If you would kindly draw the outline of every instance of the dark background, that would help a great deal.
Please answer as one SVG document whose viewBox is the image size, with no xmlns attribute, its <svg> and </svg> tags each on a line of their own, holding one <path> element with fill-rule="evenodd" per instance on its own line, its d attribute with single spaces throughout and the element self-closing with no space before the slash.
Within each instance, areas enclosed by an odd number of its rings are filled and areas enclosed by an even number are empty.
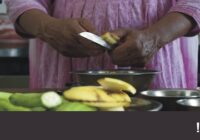
<svg viewBox="0 0 200 140">
<path fill-rule="evenodd" d="M 0 133 L 1 131 L 0 139 L 5 140 L 10 140 L 14 139 L 19 140 L 91 140 L 148 140 L 200 140 L 200 133 L 196 133 L 196 122 L 200 122 L 200 112 L 160 112 L 156 113 L 140 112 L 112 113 L 108 112 L 84 113 L 77 112 L 75 113 L 57 113 L 50 112 L 46 113 L 0 113 L 1 122 Z"/>
</svg>

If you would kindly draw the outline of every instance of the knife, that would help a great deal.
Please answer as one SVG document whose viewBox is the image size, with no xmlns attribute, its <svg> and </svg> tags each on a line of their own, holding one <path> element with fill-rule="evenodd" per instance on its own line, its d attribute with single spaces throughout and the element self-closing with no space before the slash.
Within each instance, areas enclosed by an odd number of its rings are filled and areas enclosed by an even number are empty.
<svg viewBox="0 0 200 140">
<path fill-rule="evenodd" d="M 94 34 L 90 32 L 82 32 L 78 34 L 80 35 L 80 36 L 95 43 L 108 50 L 111 50 L 112 48 L 110 45 L 99 36 Z"/>
</svg>

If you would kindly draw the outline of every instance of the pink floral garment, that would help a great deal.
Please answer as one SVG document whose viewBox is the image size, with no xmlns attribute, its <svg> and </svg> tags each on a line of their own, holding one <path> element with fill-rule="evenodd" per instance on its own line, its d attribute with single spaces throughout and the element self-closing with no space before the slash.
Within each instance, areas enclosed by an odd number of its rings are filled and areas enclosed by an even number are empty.
<svg viewBox="0 0 200 140">
<path fill-rule="evenodd" d="M 130 27 L 134 29 L 139 29 L 150 26 L 157 21 L 167 13 L 175 11 L 181 12 L 192 16 L 196 21 L 198 25 L 190 34 L 194 34 L 198 33 L 200 25 L 200 0 L 54 0 L 7 0 L 7 4 L 9 8 L 9 13 L 12 20 L 15 21 L 24 11 L 31 9 L 39 9 L 57 18 L 78 18 L 83 17 L 89 19 L 96 27 L 100 34 L 101 33 L 122 27 Z M 110 69 L 114 67 L 107 54 L 95 57 L 81 59 L 69 58 L 64 57 L 57 52 L 46 43 L 38 39 L 31 41 L 30 50 L 30 68 L 31 80 L 30 78 L 31 88 L 59 88 L 64 87 L 64 83 L 72 81 L 69 72 L 77 70 L 100 69 Z M 195 88 L 197 84 L 198 39 L 196 35 L 195 37 L 182 37 L 168 44 L 159 51 L 147 66 L 148 68 L 157 70 L 163 73 L 156 77 L 153 83 L 153 88 Z"/>
</svg>

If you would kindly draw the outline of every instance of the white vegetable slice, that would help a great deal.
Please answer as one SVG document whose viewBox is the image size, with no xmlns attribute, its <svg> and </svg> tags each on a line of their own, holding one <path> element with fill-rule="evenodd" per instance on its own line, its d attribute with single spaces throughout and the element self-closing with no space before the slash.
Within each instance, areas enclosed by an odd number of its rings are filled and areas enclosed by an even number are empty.
<svg viewBox="0 0 200 140">
<path fill-rule="evenodd" d="M 43 105 L 48 108 L 53 108 L 59 106 L 62 102 L 62 98 L 60 96 L 60 94 L 59 96 L 56 92 L 52 91 L 49 91 L 51 92 L 47 92 L 42 95 L 41 100 Z"/>
</svg>

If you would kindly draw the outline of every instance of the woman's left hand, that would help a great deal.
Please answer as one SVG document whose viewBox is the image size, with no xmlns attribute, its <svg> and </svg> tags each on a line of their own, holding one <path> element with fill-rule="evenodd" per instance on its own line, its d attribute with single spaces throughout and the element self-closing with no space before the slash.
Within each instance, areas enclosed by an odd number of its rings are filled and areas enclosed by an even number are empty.
<svg viewBox="0 0 200 140">
<path fill-rule="evenodd" d="M 119 44 L 110 54 L 112 58 L 114 64 L 121 66 L 129 66 L 140 67 L 144 67 L 145 65 L 159 49 L 160 48 L 159 41 L 159 37 L 155 35 L 147 30 L 141 30 L 143 31 L 138 30 L 126 29 L 121 29 L 111 32 L 113 33 L 121 38 L 121 42 Z"/>
<path fill-rule="evenodd" d="M 188 34 L 197 24 L 193 18 L 187 15 L 177 12 L 171 12 L 163 17 L 163 18 L 148 28 L 144 30 L 122 29 L 117 30 L 112 32 L 117 35 L 121 38 L 121 44 L 117 45 L 119 46 L 111 52 L 111 56 L 113 60 L 114 63 L 120 66 L 144 66 L 161 47 L 177 38 Z"/>
</svg>

